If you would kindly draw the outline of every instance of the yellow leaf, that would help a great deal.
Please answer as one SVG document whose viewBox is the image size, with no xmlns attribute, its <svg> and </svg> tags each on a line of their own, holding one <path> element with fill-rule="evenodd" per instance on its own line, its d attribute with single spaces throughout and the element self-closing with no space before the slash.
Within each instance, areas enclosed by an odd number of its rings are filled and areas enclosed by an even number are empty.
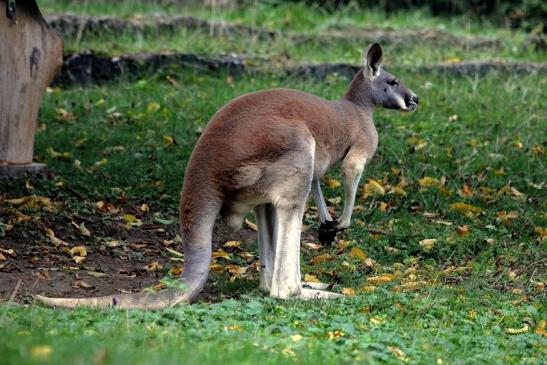
<svg viewBox="0 0 547 365">
<path fill-rule="evenodd" d="M 325 261 L 329 261 L 332 260 L 332 255 L 328 254 L 322 254 L 324 255 L 319 255 L 314 257 L 311 259 L 310 259 L 309 263 L 313 265 L 318 264 Z"/>
<path fill-rule="evenodd" d="M 38 345 L 30 348 L 30 353 L 32 358 L 35 359 L 45 360 L 48 359 L 53 350 L 52 349 L 49 345 Z"/>
<path fill-rule="evenodd" d="M 294 342 L 298 342 L 302 340 L 303 337 L 301 335 L 297 334 L 291 336 L 291 340 Z"/>
<path fill-rule="evenodd" d="M 418 184 L 423 187 L 431 186 L 435 186 L 440 184 L 440 182 L 438 179 L 428 176 L 426 176 L 418 180 Z"/>
<path fill-rule="evenodd" d="M 505 331 L 506 333 L 511 334 L 520 334 L 524 333 L 528 331 L 529 327 L 526 323 L 523 327 L 519 328 L 506 328 Z"/>
<path fill-rule="evenodd" d="M 46 234 L 51 241 L 55 246 L 59 246 L 63 245 L 64 246 L 68 246 L 68 243 L 56 237 L 54 231 L 48 228 L 46 230 Z"/>
<path fill-rule="evenodd" d="M 385 190 L 384 188 L 379 181 L 370 178 L 368 183 L 364 185 L 363 190 L 364 188 L 364 193 L 369 194 L 385 195 Z"/>
<path fill-rule="evenodd" d="M 538 226 L 535 226 L 534 228 L 534 232 L 539 235 L 543 238 L 547 237 L 547 228 L 542 227 Z"/>
<path fill-rule="evenodd" d="M 327 333 L 327 337 L 331 340 L 341 337 L 345 336 L 344 332 L 340 330 L 334 330 L 332 331 L 328 331 Z"/>
<path fill-rule="evenodd" d="M 244 274 L 246 273 L 247 269 L 248 268 L 244 267 L 238 265 L 232 264 L 226 265 L 229 272 L 237 277 L 239 277 Z"/>
<path fill-rule="evenodd" d="M 536 334 L 544 336 L 547 336 L 547 329 L 546 331 L 547 325 L 547 321 L 545 320 L 541 320 L 538 325 L 538 326 L 535 331 Z"/>
<path fill-rule="evenodd" d="M 406 362 L 408 359 L 407 355 L 401 350 L 397 347 L 393 346 L 387 346 L 388 350 L 393 354 L 399 359 Z"/>
<path fill-rule="evenodd" d="M 231 260 L 230 254 L 221 249 L 219 249 L 213 252 L 213 257 L 216 258 L 223 258 L 229 260 Z"/>
<path fill-rule="evenodd" d="M 470 230 L 467 224 L 462 226 L 457 226 L 456 229 L 457 233 L 462 236 L 465 235 L 469 234 Z"/>
<path fill-rule="evenodd" d="M 331 188 L 337 188 L 341 186 L 341 182 L 336 179 L 329 177 L 328 176 L 325 180 L 325 183 Z"/>
<path fill-rule="evenodd" d="M 446 59 L 446 62 L 451 63 L 458 63 L 462 61 L 463 60 L 459 57 L 453 56 L 454 57 L 450 57 Z"/>
<path fill-rule="evenodd" d="M 482 211 L 481 208 L 462 202 L 458 202 L 450 204 L 450 209 L 455 210 L 457 210 L 463 213 L 467 213 L 478 214 Z"/>
<path fill-rule="evenodd" d="M 401 196 L 407 196 L 407 194 L 405 190 L 401 187 L 397 186 L 393 186 L 391 190 L 394 194 Z"/>
<path fill-rule="evenodd" d="M 123 218 L 129 225 L 134 226 L 138 226 L 142 225 L 142 221 L 133 215 L 131 214 L 123 214 Z"/>
<path fill-rule="evenodd" d="M 73 262 L 79 263 L 83 262 L 86 258 L 85 256 L 79 256 L 75 255 L 77 256 L 72 256 L 72 259 L 75 261 Z"/>
<path fill-rule="evenodd" d="M 72 121 L 76 119 L 76 118 L 72 112 L 70 112 L 63 108 L 57 108 L 56 111 L 56 119 L 59 121 Z"/>
<path fill-rule="evenodd" d="M 148 204 L 145 203 L 140 206 L 140 210 L 143 212 L 148 212 L 150 209 Z"/>
<path fill-rule="evenodd" d="M 367 258 L 366 254 L 361 249 L 357 247 L 353 247 L 350 252 L 349 255 L 351 257 L 357 258 L 364 262 Z"/>
<path fill-rule="evenodd" d="M 245 219 L 245 223 L 248 228 L 254 231 L 257 231 L 258 229 L 256 224 L 250 221 L 246 218 Z"/>
<path fill-rule="evenodd" d="M 71 157 L 71 153 L 69 152 L 58 152 L 53 149 L 54 148 L 48 147 L 46 150 L 46 151 L 52 158 L 57 159 L 67 159 Z"/>
<path fill-rule="evenodd" d="M 360 290 L 364 292 L 369 293 L 373 292 L 376 288 L 375 286 L 371 285 L 364 285 L 360 287 Z"/>
<path fill-rule="evenodd" d="M 89 237 L 91 236 L 91 232 L 86 228 L 84 223 L 82 222 L 79 226 L 78 224 L 78 229 L 81 235 Z"/>
<path fill-rule="evenodd" d="M 85 246 L 75 246 L 70 249 L 70 252 L 71 256 L 83 256 L 83 257 L 87 256 L 87 251 Z"/>
<path fill-rule="evenodd" d="M 238 331 L 242 330 L 240 326 L 236 324 L 231 324 L 233 325 L 228 325 L 224 327 L 225 330 Z"/>
<path fill-rule="evenodd" d="M 229 248 L 240 247 L 241 243 L 241 241 L 233 240 L 229 241 L 228 241 L 222 246 Z"/>
<path fill-rule="evenodd" d="M 349 288 L 345 287 L 346 288 L 342 288 L 342 294 L 348 296 L 355 296 L 356 294 L 355 290 L 353 288 Z"/>
<path fill-rule="evenodd" d="M 149 264 L 144 266 L 144 269 L 147 271 L 158 271 L 162 269 L 163 269 L 163 267 L 159 262 L 155 261 Z"/>
<path fill-rule="evenodd" d="M 309 282 L 316 283 L 320 283 L 319 279 L 314 275 L 310 274 L 305 274 L 304 279 L 304 281 Z"/>
<path fill-rule="evenodd" d="M 175 142 L 174 138 L 173 137 L 168 135 L 164 135 L 163 138 L 164 143 L 168 146 L 174 144 Z"/>
<path fill-rule="evenodd" d="M 424 239 L 420 241 L 419 240 L 419 244 L 422 249 L 426 252 L 430 251 L 434 246 L 438 240 L 436 239 Z"/>
<path fill-rule="evenodd" d="M 160 104 L 156 102 L 150 102 L 147 106 L 147 110 L 150 114 L 151 113 L 158 111 L 160 108 Z"/>
<path fill-rule="evenodd" d="M 367 281 L 375 283 L 382 283 L 391 281 L 395 279 L 396 278 L 394 274 L 389 273 L 385 273 L 377 276 L 374 276 L 367 278 Z"/>
</svg>

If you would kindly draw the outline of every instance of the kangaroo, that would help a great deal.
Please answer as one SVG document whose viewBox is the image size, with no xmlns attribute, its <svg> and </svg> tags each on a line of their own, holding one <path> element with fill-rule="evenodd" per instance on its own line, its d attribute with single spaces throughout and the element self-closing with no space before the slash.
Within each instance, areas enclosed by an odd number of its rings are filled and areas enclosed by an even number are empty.
<svg viewBox="0 0 547 365">
<path fill-rule="evenodd" d="M 301 282 L 300 266 L 300 233 L 305 206 L 310 190 L 317 205 L 321 223 L 339 230 L 349 227 L 359 181 L 366 163 L 373 157 L 379 141 L 372 117 L 375 106 L 412 112 L 418 106 L 418 97 L 396 77 L 380 68 L 383 56 L 382 46 L 373 42 L 364 52 L 364 65 L 352 80 L 343 98 L 331 101 L 300 91 L 288 89 L 272 89 L 250 93 L 236 98 L 221 108 L 212 118 L 196 145 L 187 166 L 180 205 L 180 217 L 185 259 L 182 285 L 151 293 L 120 294 L 93 298 L 51 298 L 36 296 L 38 300 L 47 305 L 66 307 L 82 306 L 155 309 L 194 302 L 207 281 L 212 254 L 212 234 L 216 218 L 220 214 L 228 225 L 235 230 L 241 227 L 246 214 L 253 210 L 256 217 L 260 266 L 260 288 L 276 298 L 332 298 L 340 295 Z M 321 189 L 320 180 L 329 169 L 340 161 L 345 194 L 344 206 L 339 222 L 334 221 L 327 209 Z"/>
</svg>

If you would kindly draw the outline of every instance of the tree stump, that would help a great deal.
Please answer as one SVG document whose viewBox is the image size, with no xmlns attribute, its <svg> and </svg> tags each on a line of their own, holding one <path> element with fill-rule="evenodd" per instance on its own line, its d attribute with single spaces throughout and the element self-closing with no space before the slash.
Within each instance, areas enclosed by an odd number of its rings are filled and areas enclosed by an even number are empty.
<svg viewBox="0 0 547 365">
<path fill-rule="evenodd" d="M 45 22 L 41 14 L 35 0 L 0 0 L 0 176 L 13 175 L 23 172 L 35 172 L 45 165 L 33 163 L 33 150 L 38 112 L 45 89 L 51 82 L 62 65 L 63 45 L 61 36 Z"/>
</svg>

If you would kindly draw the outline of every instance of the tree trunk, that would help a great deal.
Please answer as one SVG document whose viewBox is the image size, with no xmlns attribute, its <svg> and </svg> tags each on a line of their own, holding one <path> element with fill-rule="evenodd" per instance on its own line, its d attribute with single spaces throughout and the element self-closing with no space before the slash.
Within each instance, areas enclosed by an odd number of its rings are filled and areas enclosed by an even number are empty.
<svg viewBox="0 0 547 365">
<path fill-rule="evenodd" d="M 60 35 L 48 25 L 41 15 L 35 0 L 16 0 L 15 17 L 8 9 L 8 0 L 0 0 L 0 175 L 10 175 L 20 171 L 32 171 L 37 167 L 32 163 L 34 139 L 38 112 L 44 91 L 62 65 L 63 44 Z"/>
</svg>

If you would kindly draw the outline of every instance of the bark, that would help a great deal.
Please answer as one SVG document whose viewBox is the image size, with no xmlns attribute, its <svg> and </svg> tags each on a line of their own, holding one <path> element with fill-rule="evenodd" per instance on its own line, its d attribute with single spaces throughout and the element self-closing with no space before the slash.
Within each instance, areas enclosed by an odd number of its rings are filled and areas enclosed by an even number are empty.
<svg viewBox="0 0 547 365">
<path fill-rule="evenodd" d="M 35 0 L 20 0 L 16 1 L 15 23 L 7 14 L 7 0 L 0 0 L 0 166 L 32 164 L 33 148 L 38 112 L 44 92 L 62 66 L 63 45 L 62 40 L 58 33 L 47 24 L 41 15 Z"/>
</svg>

